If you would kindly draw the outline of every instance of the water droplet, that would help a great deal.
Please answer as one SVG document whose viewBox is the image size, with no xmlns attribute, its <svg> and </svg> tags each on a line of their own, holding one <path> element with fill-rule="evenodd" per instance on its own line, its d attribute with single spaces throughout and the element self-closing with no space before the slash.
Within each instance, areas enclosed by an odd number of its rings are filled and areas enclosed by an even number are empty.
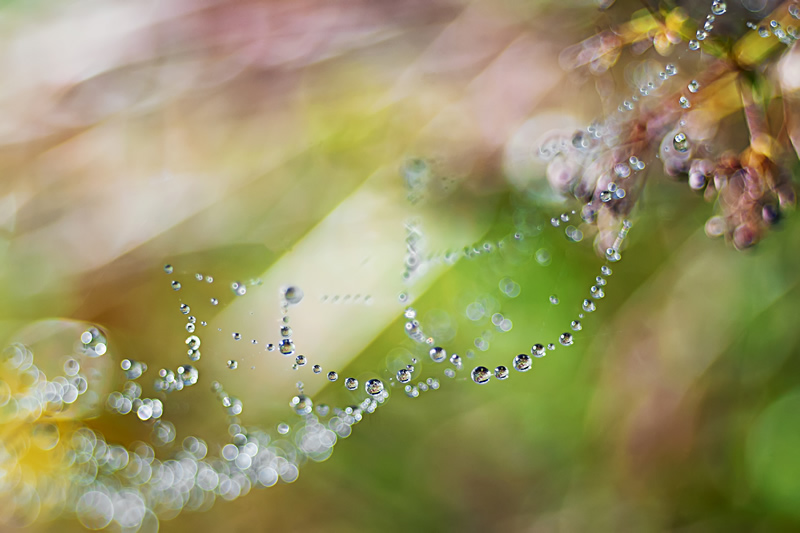
<svg viewBox="0 0 800 533">
<path fill-rule="evenodd" d="M 281 354 L 289 356 L 294 354 L 295 347 L 293 342 L 289 339 L 283 339 L 279 344 L 279 350 Z"/>
<path fill-rule="evenodd" d="M 554 217 L 550 220 L 552 226 L 556 227 L 560 226 L 560 221 L 558 218 Z"/>
<path fill-rule="evenodd" d="M 531 357 L 526 354 L 518 354 L 513 361 L 513 365 L 515 369 L 521 372 L 529 371 L 532 365 L 532 361 Z"/>
<path fill-rule="evenodd" d="M 173 290 L 177 291 L 181 289 L 181 285 L 180 282 L 176 281 L 172 281 L 171 284 Z"/>
<path fill-rule="evenodd" d="M 571 333 L 565 332 L 560 335 L 559 339 L 559 343 L 564 346 L 569 346 L 573 344 L 573 337 Z"/>
<path fill-rule="evenodd" d="M 596 299 L 600 299 L 604 297 L 604 291 L 599 287 L 595 285 L 594 285 L 590 287 L 590 292 L 592 297 Z"/>
<path fill-rule="evenodd" d="M 509 376 L 509 371 L 507 367 L 500 365 L 495 368 L 494 373 L 495 377 L 499 380 L 504 380 L 508 378 Z"/>
<path fill-rule="evenodd" d="M 571 329 L 574 331 L 578 331 L 582 330 L 582 325 L 580 321 L 578 320 L 573 320 L 571 323 Z"/>
<path fill-rule="evenodd" d="M 430 357 L 434 362 L 439 363 L 443 362 L 447 356 L 446 352 L 443 348 L 439 347 L 433 347 L 429 352 Z"/>
<path fill-rule="evenodd" d="M 246 286 L 242 283 L 238 282 L 233 282 L 231 285 L 231 289 L 236 295 L 241 296 L 245 295 L 247 291 L 247 290 Z"/>
<path fill-rule="evenodd" d="M 283 435 L 287 434 L 290 430 L 290 426 L 285 423 L 281 423 L 277 425 L 277 430 L 279 434 Z"/>
<path fill-rule="evenodd" d="M 450 358 L 450 363 L 454 365 L 456 368 L 460 370 L 462 366 L 462 361 L 461 357 L 457 354 L 452 354 Z"/>
<path fill-rule="evenodd" d="M 719 16 L 725 14 L 727 9 L 727 6 L 725 2 L 721 0 L 714 0 L 711 7 L 711 11 L 715 16 Z"/>
<path fill-rule="evenodd" d="M 600 193 L 599 197 L 602 202 L 606 203 L 613 199 L 613 193 L 607 190 L 605 190 Z"/>
<path fill-rule="evenodd" d="M 338 380 L 338 374 L 334 371 L 330 371 L 327 375 L 328 380 L 332 382 L 334 382 Z"/>
<path fill-rule="evenodd" d="M 554 305 L 560 304 L 559 303 L 559 298 L 555 295 L 551 295 L 549 298 L 550 303 Z"/>
<path fill-rule="evenodd" d="M 674 64 L 667 64 L 665 67 L 665 71 L 670 77 L 676 75 L 678 71 Z"/>
<path fill-rule="evenodd" d="M 445 376 L 450 378 L 454 378 L 456 374 L 454 370 L 449 368 L 447 368 L 444 372 Z"/>
<path fill-rule="evenodd" d="M 800 6 L 797 5 L 799 4 L 791 4 L 788 9 L 789 14 L 794 18 L 796 19 L 800 19 Z"/>
<path fill-rule="evenodd" d="M 299 303 L 303 299 L 304 295 L 303 291 L 297 287 L 291 286 L 286 288 L 284 292 L 284 298 L 288 304 L 294 305 Z"/>
<path fill-rule="evenodd" d="M 556 344 L 550 343 L 547 345 L 547 349 L 551 351 L 555 350 L 556 346 L 554 345 Z"/>
<path fill-rule="evenodd" d="M 210 301 L 211 304 L 215 306 L 218 305 L 219 302 L 218 301 L 216 298 L 211 298 Z"/>
<path fill-rule="evenodd" d="M 692 93 L 697 93 L 700 87 L 700 83 L 696 80 L 692 80 L 687 86 L 688 90 Z"/>
<path fill-rule="evenodd" d="M 228 360 L 227 363 L 227 367 L 230 369 L 235 369 L 239 366 L 238 365 L 237 361 L 233 360 Z"/>
<path fill-rule="evenodd" d="M 691 104 L 688 98 L 682 95 L 679 99 L 679 104 L 681 108 L 686 109 L 690 108 Z"/>
<path fill-rule="evenodd" d="M 689 41 L 688 46 L 690 50 L 694 51 L 698 50 L 700 46 L 698 41 L 693 39 Z"/>
<path fill-rule="evenodd" d="M 194 324 L 190 322 L 186 324 L 185 328 L 187 332 L 192 333 L 195 331 L 195 324 Z"/>
<path fill-rule="evenodd" d="M 358 388 L 358 380 L 352 377 L 347 377 L 344 382 L 347 389 L 352 391 Z"/>
<path fill-rule="evenodd" d="M 601 267 L 601 274 L 605 276 L 609 276 L 612 275 L 612 271 L 609 266 L 604 265 L 602 266 Z"/>
<path fill-rule="evenodd" d="M 545 356 L 546 355 L 546 351 L 545 347 L 541 344 L 536 343 L 532 346 L 531 350 L 531 354 L 535 357 L 540 358 Z"/>
<path fill-rule="evenodd" d="M 683 132 L 678 132 L 673 139 L 673 146 L 677 152 L 686 153 L 689 149 L 689 142 L 686 136 Z"/>
<path fill-rule="evenodd" d="M 240 333 L 236 332 L 232 333 L 232 338 L 237 341 L 241 340 L 242 336 Z"/>
<path fill-rule="evenodd" d="M 303 394 L 299 394 L 293 397 L 290 402 L 290 406 L 294 409 L 297 414 L 302 415 L 307 415 L 311 413 L 313 408 L 313 404 L 312 400 Z"/>
<path fill-rule="evenodd" d="M 481 384 L 485 384 L 489 381 L 492 374 L 489 369 L 483 366 L 477 366 L 472 370 L 471 374 L 472 380 L 476 383 Z"/>
<path fill-rule="evenodd" d="M 165 273 L 170 274 L 172 274 L 174 270 L 173 266 L 170 264 L 165 264 L 163 268 Z"/>
<path fill-rule="evenodd" d="M 322 369 L 320 365 L 314 365 L 312 368 L 313 373 L 318 374 L 320 373 Z"/>
<path fill-rule="evenodd" d="M 702 41 L 706 39 L 708 35 L 707 31 L 703 30 L 697 30 L 696 34 L 696 38 L 698 41 Z"/>
<path fill-rule="evenodd" d="M 398 382 L 403 383 L 408 383 L 412 379 L 412 375 L 411 371 L 406 368 L 403 368 L 397 371 L 397 378 Z"/>
<path fill-rule="evenodd" d="M 298 366 L 303 366 L 306 364 L 307 360 L 305 356 L 303 355 L 298 355 L 295 361 Z"/>
<path fill-rule="evenodd" d="M 596 308 L 594 302 L 586 298 L 583 302 L 582 306 L 583 310 L 587 312 L 591 312 L 595 311 Z"/>
<path fill-rule="evenodd" d="M 199 377 L 199 373 L 197 369 L 190 365 L 182 365 L 177 368 L 178 379 L 180 379 L 185 386 L 189 386 L 193 385 L 197 383 Z"/>
<path fill-rule="evenodd" d="M 291 336 L 292 334 L 292 329 L 288 326 L 282 326 L 280 330 L 281 336 L 287 338 Z"/>
<path fill-rule="evenodd" d="M 368 380 L 365 385 L 365 391 L 371 396 L 377 396 L 384 392 L 384 385 L 381 380 L 374 378 Z"/>
</svg>

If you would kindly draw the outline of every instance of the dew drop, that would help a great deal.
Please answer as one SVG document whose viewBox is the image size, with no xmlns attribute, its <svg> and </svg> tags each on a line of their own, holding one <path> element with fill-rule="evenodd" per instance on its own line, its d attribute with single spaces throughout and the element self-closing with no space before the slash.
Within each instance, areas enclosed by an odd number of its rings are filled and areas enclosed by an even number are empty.
<svg viewBox="0 0 800 533">
<path fill-rule="evenodd" d="M 693 39 L 689 41 L 688 46 L 690 50 L 694 51 L 698 50 L 700 46 L 698 41 Z"/>
<path fill-rule="evenodd" d="M 443 348 L 439 347 L 433 347 L 429 352 L 430 357 L 434 362 L 439 363 L 443 362 L 447 356 L 446 352 Z"/>
<path fill-rule="evenodd" d="M 550 303 L 554 305 L 560 304 L 559 303 L 559 298 L 556 296 L 558 295 L 551 295 L 549 298 Z"/>
<path fill-rule="evenodd" d="M 228 360 L 227 363 L 227 367 L 232 370 L 237 368 L 238 366 L 238 362 L 234 360 Z"/>
<path fill-rule="evenodd" d="M 286 302 L 292 305 L 298 304 L 303 298 L 304 294 L 302 290 L 298 287 L 290 286 L 284 292 L 284 298 Z"/>
<path fill-rule="evenodd" d="M 318 374 L 320 373 L 322 369 L 320 365 L 314 365 L 312 368 L 313 373 Z"/>
<path fill-rule="evenodd" d="M 692 93 L 697 93 L 700 87 L 700 83 L 696 80 L 692 80 L 687 86 L 688 90 Z"/>
<path fill-rule="evenodd" d="M 546 354 L 546 350 L 543 344 L 534 344 L 531 349 L 531 354 L 535 357 L 540 358 L 545 356 Z"/>
<path fill-rule="evenodd" d="M 334 371 L 330 371 L 329 373 L 328 371 L 327 377 L 329 381 L 334 382 L 338 380 L 338 374 Z"/>
<path fill-rule="evenodd" d="M 721 0 L 714 0 L 711 7 L 711 11 L 715 16 L 719 16 L 725 14 L 727 9 L 727 6 L 725 2 Z"/>
<path fill-rule="evenodd" d="M 679 104 L 681 108 L 686 109 L 690 108 L 691 106 L 689 99 L 682 95 L 679 99 Z"/>
<path fill-rule="evenodd" d="M 495 377 L 499 380 L 504 380 L 508 378 L 509 376 L 509 369 L 506 367 L 502 365 L 495 367 L 494 373 Z"/>
<path fill-rule="evenodd" d="M 345 379 L 345 386 L 348 390 L 352 391 L 358 388 L 358 380 L 352 377 L 349 377 Z"/>
<path fill-rule="evenodd" d="M 298 355 L 295 360 L 295 363 L 299 366 L 304 366 L 307 362 L 307 358 L 303 355 Z"/>
<path fill-rule="evenodd" d="M 170 264 L 165 264 L 163 268 L 164 272 L 168 274 L 172 274 L 174 270 L 173 266 Z"/>
<path fill-rule="evenodd" d="M 177 368 L 178 379 L 180 379 L 185 386 L 189 386 L 193 385 L 197 383 L 199 377 L 199 373 L 197 369 L 190 365 L 182 365 Z"/>
<path fill-rule="evenodd" d="M 515 369 L 521 372 L 529 371 L 532 365 L 532 361 L 531 357 L 526 354 L 518 354 L 513 361 L 513 365 Z"/>
<path fill-rule="evenodd" d="M 559 339 L 559 343 L 564 346 L 569 346 L 573 344 L 573 337 L 571 333 L 565 332 L 560 335 Z"/>
<path fill-rule="evenodd" d="M 689 142 L 686 136 L 683 132 L 678 132 L 673 139 L 673 146 L 677 152 L 686 153 L 689 149 Z"/>
<path fill-rule="evenodd" d="M 403 383 L 408 383 L 412 379 L 412 375 L 411 371 L 406 368 L 403 368 L 397 371 L 397 378 L 398 382 Z"/>
<path fill-rule="evenodd" d="M 368 380 L 365 385 L 365 391 L 371 396 L 377 396 L 384 392 L 384 385 L 382 381 L 378 379 L 374 378 Z"/>
<path fill-rule="evenodd" d="M 295 411 L 298 415 L 307 415 L 311 413 L 313 409 L 313 404 L 312 400 L 303 394 L 299 394 L 296 396 L 294 396 L 290 402 L 290 405 Z"/>
<path fill-rule="evenodd" d="M 489 381 L 492 374 L 489 369 L 483 366 L 477 366 L 472 370 L 471 374 L 472 380 L 476 383 L 481 384 L 485 384 Z"/>
<path fill-rule="evenodd" d="M 295 347 L 293 342 L 289 339 L 283 339 L 279 344 L 279 350 L 281 354 L 289 356 L 294 354 Z"/>
<path fill-rule="evenodd" d="M 571 329 L 574 331 L 578 331 L 582 330 L 582 325 L 580 321 L 578 320 L 573 320 L 571 323 Z"/>
<path fill-rule="evenodd" d="M 595 303 L 588 299 L 584 299 L 582 306 L 583 310 L 587 312 L 591 312 L 595 311 L 596 308 Z"/>
<path fill-rule="evenodd" d="M 180 290 L 182 286 L 181 286 L 180 282 L 176 281 L 172 281 L 171 284 L 172 288 L 176 291 Z"/>
</svg>

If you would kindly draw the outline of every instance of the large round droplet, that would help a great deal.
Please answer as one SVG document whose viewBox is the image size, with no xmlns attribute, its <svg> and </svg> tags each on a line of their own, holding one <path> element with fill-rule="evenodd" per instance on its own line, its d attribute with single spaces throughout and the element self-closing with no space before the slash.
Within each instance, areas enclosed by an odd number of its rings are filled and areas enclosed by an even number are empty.
<svg viewBox="0 0 800 533">
<path fill-rule="evenodd" d="M 304 295 L 303 291 L 299 287 L 289 286 L 284 292 L 284 297 L 287 303 L 294 305 L 299 303 L 302 299 Z"/>
<path fill-rule="evenodd" d="M 402 368 L 397 371 L 397 380 L 401 383 L 408 383 L 412 379 L 412 375 L 411 371 L 406 368 Z"/>
<path fill-rule="evenodd" d="M 565 332 L 560 335 L 559 340 L 560 344 L 564 346 L 569 346 L 573 344 L 573 336 L 571 333 Z"/>
<path fill-rule="evenodd" d="M 531 353 L 533 356 L 538 358 L 543 357 L 546 355 L 546 351 L 544 346 L 541 344 L 536 343 L 538 344 L 533 345 L 531 349 Z"/>
<path fill-rule="evenodd" d="M 282 354 L 289 356 L 293 354 L 295 349 L 293 342 L 289 339 L 283 339 L 279 344 L 279 349 Z"/>
<path fill-rule="evenodd" d="M 434 347 L 429 352 L 431 359 L 435 362 L 440 363 L 445 360 L 447 356 L 446 352 L 443 348 L 439 347 Z"/>
<path fill-rule="evenodd" d="M 332 382 L 334 382 L 338 380 L 338 376 L 337 372 L 333 371 L 330 371 L 327 375 L 328 380 Z"/>
<path fill-rule="evenodd" d="M 349 390 L 355 390 L 358 386 L 358 380 L 352 377 L 349 377 L 345 379 L 345 387 Z"/>
<path fill-rule="evenodd" d="M 199 377 L 199 373 L 197 369 L 189 364 L 180 366 L 177 370 L 178 378 L 182 381 L 185 386 L 189 386 L 193 385 L 197 383 Z"/>
<path fill-rule="evenodd" d="M 477 366 L 472 370 L 471 375 L 472 379 L 475 383 L 482 384 L 488 383 L 492 374 L 489 369 L 483 366 Z"/>
<path fill-rule="evenodd" d="M 677 152 L 686 153 L 689 149 L 689 142 L 687 136 L 682 132 L 678 132 L 673 139 L 673 146 Z"/>
<path fill-rule="evenodd" d="M 302 394 L 297 394 L 299 395 L 293 397 L 289 405 L 294 409 L 297 414 L 302 415 L 306 415 L 311 413 L 313 408 L 313 403 L 311 399 L 306 396 Z"/>
<path fill-rule="evenodd" d="M 384 390 L 384 385 L 381 380 L 374 378 L 367 381 L 365 385 L 365 390 L 369 395 L 374 396 L 380 395 Z"/>
<path fill-rule="evenodd" d="M 498 380 L 504 380 L 508 378 L 509 376 L 509 372 L 508 368 L 502 365 L 496 367 L 494 372 L 495 376 Z"/>
<path fill-rule="evenodd" d="M 532 365 L 532 361 L 531 357 L 526 354 L 518 354 L 513 361 L 513 365 L 515 369 L 521 372 L 529 371 Z"/>
</svg>

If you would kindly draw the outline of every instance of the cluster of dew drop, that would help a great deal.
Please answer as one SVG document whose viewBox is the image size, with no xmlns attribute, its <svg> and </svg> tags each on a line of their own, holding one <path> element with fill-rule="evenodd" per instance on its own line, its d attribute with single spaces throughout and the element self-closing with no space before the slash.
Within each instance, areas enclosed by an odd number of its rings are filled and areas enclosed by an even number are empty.
<svg viewBox="0 0 800 533">
<path fill-rule="evenodd" d="M 747 27 L 758 34 L 762 38 L 767 39 L 773 37 L 786 46 L 792 46 L 800 37 L 800 31 L 793 25 L 789 24 L 784 27 L 779 20 L 772 19 L 766 24 L 758 24 L 751 22 L 746 23 Z M 796 20 L 800 19 L 800 6 L 796 3 L 790 3 L 787 8 L 790 16 Z"/>
<path fill-rule="evenodd" d="M 270 487 L 281 481 L 290 483 L 296 480 L 304 460 L 322 461 L 329 458 L 337 441 L 350 435 L 354 425 L 385 403 L 393 387 L 401 387 L 407 397 L 418 398 L 423 392 L 439 390 L 441 384 L 437 375 L 421 376 L 419 358 L 413 357 L 384 381 L 374 376 L 361 382 L 351 375 L 341 379 L 338 371 L 324 368 L 310 356 L 297 353 L 288 312 L 305 297 L 300 287 L 290 286 L 282 290 L 280 337 L 275 343 L 249 340 L 287 357 L 294 371 L 309 366 L 313 374 L 360 396 L 354 404 L 336 408 L 315 401 L 305 393 L 303 382 L 297 382 L 297 392 L 287 401 L 290 412 L 299 417 L 293 426 L 283 421 L 272 429 L 242 425 L 240 418 L 246 405 L 225 389 L 220 378 L 209 386 L 229 418 L 229 441 L 216 450 L 199 437 L 188 436 L 179 441 L 175 426 L 169 420 L 167 396 L 197 385 L 201 377 L 203 329 L 210 324 L 196 316 L 187 302 L 179 302 L 179 312 L 186 317 L 184 340 L 188 361 L 174 369 L 160 368 L 153 382 L 153 397 L 144 397 L 141 383 L 149 371 L 146 364 L 126 357 L 119 364 L 126 380 L 120 391 L 110 392 L 104 400 L 107 411 L 122 416 L 130 414 L 151 428 L 150 443 L 136 442 L 127 447 L 106 443 L 101 433 L 84 426 L 62 436 L 46 415 L 65 409 L 89 388 L 76 359 L 70 358 L 64 364 L 64 375 L 48 381 L 33 363 L 33 354 L 23 345 L 13 345 L 3 353 L 3 368 L 27 380 L 28 387 L 12 396 L 5 381 L 0 380 L 0 410 L 14 403 L 18 420 L 36 421 L 36 440 L 45 451 L 62 444 L 72 459 L 61 479 L 70 479 L 69 506 L 83 525 L 96 530 L 115 524 L 124 528 L 142 528 L 176 516 L 183 510 L 206 510 L 218 499 L 234 500 L 256 487 Z M 465 366 L 465 359 L 473 359 L 478 355 L 472 348 L 463 351 L 465 358 L 425 333 L 412 306 L 403 311 L 405 334 L 416 343 L 423 345 L 430 359 L 446 378 L 455 378 L 464 371 L 476 385 L 508 380 L 514 371 L 524 374 L 532 370 L 534 361 L 574 343 L 588 314 L 596 312 L 598 301 L 603 299 L 612 269 L 605 263 L 578 307 L 577 315 L 555 340 L 535 344 L 492 369 L 482 364 Z M 406 226 L 407 235 L 404 278 L 409 283 L 424 272 L 428 261 L 454 262 L 518 248 L 533 254 L 540 265 L 551 264 L 548 249 L 527 250 L 529 233 L 519 231 L 505 238 L 425 256 L 421 228 L 414 222 Z M 550 219 L 550 226 L 563 229 L 567 240 L 580 243 L 584 235 L 576 218 L 590 224 L 600 206 L 625 199 L 626 181 L 647 167 L 635 154 L 616 159 L 580 213 L 573 209 Z M 594 123 L 565 144 L 541 146 L 539 155 L 551 160 L 558 154 L 587 154 L 599 141 L 611 146 L 618 140 L 613 125 Z M 37 490 L 24 484 L 11 486 L 7 478 L 0 478 L 0 494 L 18 510 L 28 507 Z M 79 337 L 83 353 L 97 358 L 106 355 L 106 334 L 92 326 Z M 678 72 L 676 67 L 671 64 L 619 108 L 620 114 L 632 110 L 639 96 L 647 96 Z M 726 13 L 725 1 L 714 0 L 705 23 L 688 46 L 695 51 L 711 32 L 716 18 Z M 625 218 L 605 256 L 607 263 L 618 262 L 632 223 Z M 692 144 L 684 131 L 670 132 L 668 147 L 677 155 L 689 152 Z M 768 32 L 783 42 L 796 40 L 795 29 L 772 22 Z M 0 442 L 0 468 L 8 472 L 19 467 L 12 452 Z M 466 317 L 476 321 L 483 318 L 491 306 L 477 300 L 467 306 Z M 497 332 L 511 331 L 512 320 L 498 311 L 488 313 Z M 700 91 L 700 82 L 692 80 L 678 102 L 682 110 L 691 108 L 691 96 Z M 522 292 L 517 281 L 504 277 L 498 289 L 512 299 Z M 371 296 L 322 296 L 321 302 L 371 302 Z M 229 286 L 235 297 L 246 297 L 249 285 L 236 281 Z M 488 351 L 488 334 L 474 339 L 474 349 Z M 179 279 L 170 279 L 170 289 L 181 294 L 184 287 Z M 239 360 L 229 358 L 224 365 L 232 372 L 240 369 Z M 196 273 L 195 281 L 213 285 L 214 277 Z M 800 9 L 793 3 L 788 10 L 794 18 L 800 18 Z M 242 333 L 230 332 L 232 343 L 244 340 Z M 556 295 L 549 296 L 551 306 L 563 303 Z M 166 264 L 163 271 L 172 277 L 175 268 Z M 408 292 L 397 296 L 401 304 L 409 300 Z M 220 298 L 212 297 L 209 304 L 217 307 Z M 168 459 L 158 458 L 162 451 L 171 453 Z M 533 233 L 544 231 L 540 224 Z"/>
</svg>

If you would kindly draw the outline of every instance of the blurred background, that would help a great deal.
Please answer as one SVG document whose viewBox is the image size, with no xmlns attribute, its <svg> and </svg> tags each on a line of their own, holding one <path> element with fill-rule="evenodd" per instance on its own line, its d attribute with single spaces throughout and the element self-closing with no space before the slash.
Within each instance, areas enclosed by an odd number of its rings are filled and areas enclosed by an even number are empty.
<svg viewBox="0 0 800 533">
<path fill-rule="evenodd" d="M 713 209 L 687 187 L 661 178 L 657 163 L 634 215 L 628 245 L 593 313 L 588 313 L 574 343 L 535 361 L 533 371 L 478 387 L 468 376 L 475 364 L 493 368 L 568 330 L 603 263 L 591 246 L 592 229 L 574 243 L 549 219 L 579 207 L 551 192 L 537 148 L 550 133 L 584 127 L 628 95 L 636 64 L 672 60 L 690 71 L 698 66 L 677 52 L 667 60 L 647 51 L 624 53 L 620 68 L 601 78 L 560 68 L 560 51 L 630 17 L 643 3 L 458 0 L 333 1 L 4 1 L 0 10 L 0 341 L 27 343 L 47 376 L 57 375 L 71 346 L 44 345 L 65 329 L 99 325 L 108 336 L 108 352 L 96 364 L 88 387 L 98 396 L 57 420 L 61 431 L 85 425 L 124 446 L 149 437 L 150 425 L 105 411 L 104 396 L 125 385 L 119 362 L 128 357 L 148 364 L 141 386 L 149 390 L 158 369 L 186 364 L 183 302 L 208 321 L 197 386 L 160 396 L 179 437 L 202 436 L 212 456 L 228 441 L 229 418 L 209 388 L 217 380 L 243 402 L 242 424 L 270 428 L 299 419 L 287 405 L 299 380 L 315 402 L 345 407 L 365 396 L 345 391 L 340 378 L 382 376 L 391 394 L 385 406 L 363 419 L 324 462 L 304 465 L 297 481 L 251 492 L 202 512 L 186 511 L 126 531 L 356 531 L 793 531 L 800 528 L 800 381 L 798 289 L 800 226 L 791 216 L 756 249 L 743 254 L 705 236 L 703 226 Z M 81 531 L 68 499 L 41 501 L 4 520 L 3 530 Z M 413 306 L 423 330 L 463 357 L 465 369 L 450 379 L 404 331 L 406 307 Z M 293 340 L 310 365 L 292 370 L 292 360 L 262 347 L 279 339 L 281 291 L 292 284 L 304 290 L 303 301 L 290 309 Z M 7 398 L 0 413 L 2 440 L 35 472 L 48 466 L 28 451 L 36 427 L 8 410 Z M 389 378 L 411 356 L 421 377 L 435 377 L 442 386 L 411 399 Z M 3 471 L 3 498 L 11 506 L 18 477 Z M 774 5 L 744 6 L 753 18 Z M 245 281 L 248 293 L 238 297 L 228 287 Z M 324 375 L 337 370 L 341 381 L 329 384 Z M 195 281 L 195 273 L 214 277 L 214 284 Z"/>
</svg>

